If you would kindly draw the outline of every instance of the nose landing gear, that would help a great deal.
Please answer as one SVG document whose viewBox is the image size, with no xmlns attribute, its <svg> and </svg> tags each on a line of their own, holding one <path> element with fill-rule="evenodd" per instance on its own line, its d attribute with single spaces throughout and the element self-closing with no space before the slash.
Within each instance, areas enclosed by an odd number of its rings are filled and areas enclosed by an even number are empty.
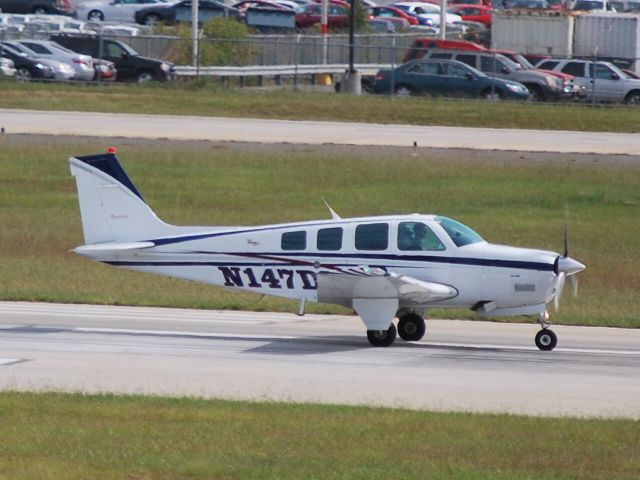
<svg viewBox="0 0 640 480">
<path fill-rule="evenodd" d="M 555 333 L 549 328 L 549 324 L 547 322 L 549 316 L 548 312 L 539 313 L 538 321 L 542 328 L 535 336 L 535 343 L 537 347 L 541 350 L 546 351 L 551 351 L 556 347 L 557 343 L 557 337 Z"/>
</svg>

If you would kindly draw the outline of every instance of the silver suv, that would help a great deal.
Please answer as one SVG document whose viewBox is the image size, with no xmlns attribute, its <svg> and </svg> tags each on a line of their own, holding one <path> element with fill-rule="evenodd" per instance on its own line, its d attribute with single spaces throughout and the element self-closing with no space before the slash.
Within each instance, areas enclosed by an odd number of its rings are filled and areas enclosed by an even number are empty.
<svg viewBox="0 0 640 480">
<path fill-rule="evenodd" d="M 460 61 L 477 69 L 489 76 L 515 81 L 525 85 L 530 92 L 534 100 L 555 100 L 572 99 L 574 95 L 574 88 L 570 81 L 564 80 L 556 75 L 533 69 L 524 69 L 519 65 L 503 55 L 478 51 L 441 49 L 430 49 L 425 52 L 425 58 L 438 59 L 451 59 Z"/>
<path fill-rule="evenodd" d="M 595 100 L 606 102 L 623 102 L 640 106 L 640 79 L 630 78 L 614 65 L 608 62 L 597 62 L 594 73 L 594 62 L 590 60 L 568 59 L 546 59 L 538 63 L 537 68 L 574 75 L 576 83 L 585 86 L 587 99 L 592 99 L 595 95 Z"/>
</svg>

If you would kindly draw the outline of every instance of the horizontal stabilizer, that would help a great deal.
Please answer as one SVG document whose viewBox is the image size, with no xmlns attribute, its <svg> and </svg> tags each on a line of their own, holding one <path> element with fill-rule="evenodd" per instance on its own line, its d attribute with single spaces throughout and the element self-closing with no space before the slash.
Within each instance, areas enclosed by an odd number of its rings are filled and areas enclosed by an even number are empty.
<svg viewBox="0 0 640 480">
<path fill-rule="evenodd" d="M 81 246 L 74 249 L 74 252 L 81 255 L 86 254 L 102 253 L 137 250 L 149 248 L 156 246 L 153 242 L 131 242 L 129 243 L 106 243 L 86 245 Z"/>
</svg>

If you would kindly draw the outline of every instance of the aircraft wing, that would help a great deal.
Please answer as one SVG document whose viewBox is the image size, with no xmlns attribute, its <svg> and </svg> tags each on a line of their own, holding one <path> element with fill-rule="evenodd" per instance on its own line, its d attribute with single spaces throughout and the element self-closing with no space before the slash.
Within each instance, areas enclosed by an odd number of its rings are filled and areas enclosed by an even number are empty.
<svg viewBox="0 0 640 480">
<path fill-rule="evenodd" d="M 318 287 L 320 294 L 324 293 L 333 297 L 342 297 L 345 304 L 351 304 L 370 330 L 378 330 L 387 329 L 401 304 L 418 305 L 425 305 L 441 300 L 452 298 L 458 295 L 458 291 L 453 287 L 435 282 L 422 281 L 415 278 L 378 268 L 364 267 L 358 267 L 337 272 L 319 273 L 318 278 Z"/>
</svg>

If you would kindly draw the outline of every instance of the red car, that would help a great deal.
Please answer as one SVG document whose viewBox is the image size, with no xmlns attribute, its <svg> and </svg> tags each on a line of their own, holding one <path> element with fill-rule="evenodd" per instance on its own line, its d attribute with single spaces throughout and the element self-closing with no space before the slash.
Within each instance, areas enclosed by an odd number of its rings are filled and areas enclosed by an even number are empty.
<svg viewBox="0 0 640 480">
<path fill-rule="evenodd" d="M 312 26 L 321 22 L 321 5 L 314 3 L 305 6 L 295 16 L 296 28 L 307 28 Z M 328 10 L 327 23 L 329 28 L 348 28 L 349 18 L 348 8 L 338 4 L 330 3 L 328 6 Z"/>
<path fill-rule="evenodd" d="M 481 23 L 490 28 L 492 22 L 493 10 L 492 8 L 482 5 L 466 4 L 458 4 L 448 8 L 448 12 L 461 16 L 463 21 L 469 21 Z"/>
<path fill-rule="evenodd" d="M 418 19 L 412 16 L 398 8 L 391 6 L 378 6 L 369 8 L 370 18 L 400 18 L 404 19 L 408 21 L 410 25 L 418 25 L 419 22 Z"/>
</svg>

